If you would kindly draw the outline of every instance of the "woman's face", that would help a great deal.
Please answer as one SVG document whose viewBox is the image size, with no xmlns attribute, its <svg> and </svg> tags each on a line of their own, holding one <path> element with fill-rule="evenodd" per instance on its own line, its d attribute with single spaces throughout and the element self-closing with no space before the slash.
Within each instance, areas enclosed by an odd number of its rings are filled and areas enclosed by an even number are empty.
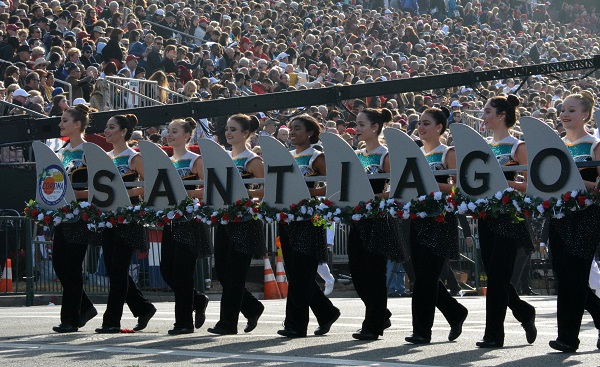
<svg viewBox="0 0 600 367">
<path fill-rule="evenodd" d="M 185 132 L 183 126 L 176 122 L 172 122 L 168 127 L 167 134 L 167 141 L 168 145 L 175 147 L 185 146 L 192 136 L 190 134 Z"/>
<path fill-rule="evenodd" d="M 566 130 L 575 129 L 581 128 L 585 123 L 589 116 L 589 112 L 584 112 L 582 103 L 575 98 L 567 97 L 564 101 L 562 106 L 562 110 L 560 114 L 560 119 L 563 125 Z"/>
<path fill-rule="evenodd" d="M 62 98 L 59 102 L 58 106 L 64 111 L 68 109 L 69 107 L 68 103 L 66 98 Z"/>
<path fill-rule="evenodd" d="M 226 124 L 225 135 L 227 141 L 230 145 L 234 145 L 244 143 L 249 135 L 249 132 L 244 132 L 240 124 L 236 120 L 229 119 Z"/>
<path fill-rule="evenodd" d="M 289 134 L 290 141 L 293 145 L 298 146 L 304 146 L 309 142 L 310 138 L 309 134 L 304 123 L 301 120 L 297 119 L 291 123 L 290 128 Z M 281 128 L 280 131 L 281 133 Z"/>
<path fill-rule="evenodd" d="M 433 117 L 430 113 L 424 113 L 418 123 L 417 126 L 418 133 L 420 138 L 425 141 L 434 141 L 439 138 L 442 129 L 442 125 L 437 125 Z"/>
<path fill-rule="evenodd" d="M 67 112 L 62 114 L 61 118 L 59 123 L 60 135 L 64 137 L 70 137 L 82 134 L 81 127 L 81 121 L 75 121 L 70 113 Z"/>
<path fill-rule="evenodd" d="M 110 118 L 107 122 L 104 132 L 105 137 L 107 143 L 114 144 L 124 140 L 125 139 L 126 131 L 125 129 L 121 129 L 120 127 L 114 118 Z"/>
<path fill-rule="evenodd" d="M 490 130 L 493 131 L 502 127 L 505 121 L 505 114 L 503 113 L 498 114 L 496 108 L 492 107 L 488 101 L 484 107 L 483 112 L 483 116 L 481 117 L 484 123 L 486 130 Z"/>
<path fill-rule="evenodd" d="M 356 129 L 357 133 L 357 137 L 359 141 L 367 141 L 373 139 L 377 139 L 379 135 L 377 131 L 378 125 L 376 124 L 372 124 L 368 118 L 366 114 L 361 112 L 357 116 L 356 121 L 357 125 L 355 129 Z"/>
<path fill-rule="evenodd" d="M 289 130 L 287 129 L 280 128 L 277 135 L 278 140 L 282 141 L 280 142 L 285 142 L 288 140 L 289 136 Z"/>
</svg>

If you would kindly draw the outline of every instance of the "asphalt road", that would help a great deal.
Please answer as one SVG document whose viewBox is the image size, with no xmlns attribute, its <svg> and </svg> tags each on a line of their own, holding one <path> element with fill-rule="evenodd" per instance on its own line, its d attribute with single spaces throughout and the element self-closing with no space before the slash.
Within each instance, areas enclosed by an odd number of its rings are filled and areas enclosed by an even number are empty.
<svg viewBox="0 0 600 367">
<path fill-rule="evenodd" d="M 525 297 L 537 309 L 538 340 L 532 345 L 527 345 L 522 327 L 508 312 L 506 323 L 506 339 L 504 348 L 493 350 L 476 348 L 474 343 L 483 337 L 485 312 L 485 297 L 465 297 L 460 300 L 469 310 L 469 316 L 465 324 L 463 335 L 455 342 L 446 341 L 449 328 L 441 314 L 437 312 L 431 344 L 418 346 L 405 343 L 403 338 L 411 333 L 410 298 L 390 299 L 388 305 L 393 314 L 392 325 L 378 341 L 366 342 L 352 339 L 351 333 L 360 328 L 364 307 L 359 298 L 334 298 L 334 302 L 341 310 L 342 315 L 325 337 L 311 336 L 301 339 L 287 339 L 276 334 L 283 320 L 285 300 L 264 301 L 266 308 L 257 328 L 250 334 L 243 334 L 245 319 L 240 319 L 239 334 L 234 336 L 214 336 L 205 330 L 214 325 L 218 319 L 219 301 L 212 301 L 208 306 L 206 324 L 192 335 L 170 336 L 166 334 L 173 322 L 173 303 L 156 303 L 158 311 L 146 330 L 133 334 L 98 335 L 93 332 L 95 328 L 101 326 L 101 315 L 106 305 L 96 305 L 100 314 L 77 333 L 57 334 L 50 329 L 59 323 L 60 306 L 47 306 L 0 308 L 0 366 L 147 366 L 162 365 L 185 366 L 394 366 L 504 366 L 548 367 L 561 365 L 576 366 L 600 366 L 600 350 L 596 349 L 597 332 L 589 315 L 585 313 L 580 338 L 582 342 L 577 354 L 560 354 L 549 348 L 548 342 L 556 337 L 555 298 L 551 296 Z M 123 317 L 122 328 L 132 328 L 136 321 L 127 309 Z M 317 328 L 313 315 L 308 331 Z"/>
</svg>

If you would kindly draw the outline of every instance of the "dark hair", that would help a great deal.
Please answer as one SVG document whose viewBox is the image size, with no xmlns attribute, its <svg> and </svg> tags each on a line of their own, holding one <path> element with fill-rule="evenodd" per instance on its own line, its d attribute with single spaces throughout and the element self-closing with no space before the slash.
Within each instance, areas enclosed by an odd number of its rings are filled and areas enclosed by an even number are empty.
<svg viewBox="0 0 600 367">
<path fill-rule="evenodd" d="M 434 107 L 426 108 L 422 113 L 422 115 L 426 113 L 430 114 L 433 118 L 437 126 L 438 125 L 442 125 L 442 130 L 440 131 L 440 135 L 444 133 L 447 127 L 448 118 L 450 117 L 450 111 L 445 107 L 438 108 Z"/>
<path fill-rule="evenodd" d="M 513 94 L 509 94 L 507 97 L 503 96 L 496 96 L 491 98 L 489 102 L 491 107 L 496 108 L 496 114 L 505 113 L 505 120 L 506 126 L 510 128 L 515 125 L 519 115 L 517 108 L 520 104 L 520 100 L 517 96 Z"/>
<path fill-rule="evenodd" d="M 259 121 L 257 117 L 253 115 L 251 116 L 244 114 L 234 114 L 228 118 L 238 123 L 241 127 L 242 131 L 248 131 L 251 133 L 257 131 L 259 127 Z"/>
<path fill-rule="evenodd" d="M 125 141 L 131 140 L 130 139 L 135 127 L 138 123 L 137 117 L 133 114 L 128 114 L 126 115 L 116 115 L 112 117 L 114 119 L 121 130 L 126 129 L 127 131 L 125 135 Z"/>
<path fill-rule="evenodd" d="M 197 125 L 195 120 L 193 118 L 187 117 L 189 118 L 181 119 L 175 119 L 170 123 L 175 123 L 179 125 L 183 128 L 184 132 L 190 134 L 190 139 L 187 140 L 189 141 L 194 134 Z"/>
<path fill-rule="evenodd" d="M 303 114 L 293 118 L 290 122 L 290 126 L 295 121 L 301 121 L 305 128 L 307 132 L 313 132 L 309 140 L 310 144 L 315 144 L 319 141 L 321 130 L 320 126 L 317 120 L 313 117 L 307 114 Z"/>
<path fill-rule="evenodd" d="M 89 124 L 90 120 L 89 114 L 94 110 L 82 104 L 79 104 L 67 110 L 62 114 L 67 113 L 76 121 L 81 121 L 81 126 L 80 131 L 83 133 Z"/>
<path fill-rule="evenodd" d="M 375 108 L 366 108 L 360 112 L 366 114 L 367 118 L 371 125 L 375 124 L 379 124 L 377 131 L 378 134 L 380 134 L 383 128 L 383 126 L 386 122 L 390 122 L 392 120 L 393 116 L 390 110 L 386 108 L 377 109 Z"/>
</svg>

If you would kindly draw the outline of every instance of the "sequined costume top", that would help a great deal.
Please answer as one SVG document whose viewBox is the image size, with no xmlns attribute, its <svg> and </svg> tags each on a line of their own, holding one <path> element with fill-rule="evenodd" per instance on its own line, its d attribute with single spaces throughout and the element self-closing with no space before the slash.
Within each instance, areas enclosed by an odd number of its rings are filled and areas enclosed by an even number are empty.
<svg viewBox="0 0 600 367">
<path fill-rule="evenodd" d="M 594 150 L 600 142 L 598 139 L 588 134 L 573 142 L 569 141 L 565 136 L 562 139 L 574 160 L 576 162 L 592 161 L 594 156 Z M 598 175 L 596 167 L 589 167 L 585 168 L 580 168 L 579 170 L 583 180 L 588 181 L 595 182 Z"/>
<path fill-rule="evenodd" d="M 369 152 L 366 151 L 366 148 L 355 151 L 366 173 L 369 174 L 384 173 L 384 160 L 388 153 L 387 147 L 381 145 Z M 376 194 L 383 192 L 385 187 L 386 179 L 376 179 L 374 180 L 370 180 L 371 185 L 374 192 Z"/>
<path fill-rule="evenodd" d="M 499 141 L 495 141 L 492 137 L 488 137 L 487 141 L 498 161 L 501 166 L 510 166 L 519 164 L 515 158 L 516 151 L 520 143 L 524 143 L 514 137 L 510 135 Z M 506 179 L 512 181 L 514 180 L 515 172 L 506 172 L 505 175 Z"/>
<path fill-rule="evenodd" d="M 420 148 L 424 155 L 432 171 L 441 170 L 447 169 L 446 160 L 446 156 L 448 151 L 454 148 L 441 144 L 429 152 L 426 152 L 423 146 Z M 440 183 L 448 183 L 449 176 L 436 176 L 436 181 Z"/>
</svg>

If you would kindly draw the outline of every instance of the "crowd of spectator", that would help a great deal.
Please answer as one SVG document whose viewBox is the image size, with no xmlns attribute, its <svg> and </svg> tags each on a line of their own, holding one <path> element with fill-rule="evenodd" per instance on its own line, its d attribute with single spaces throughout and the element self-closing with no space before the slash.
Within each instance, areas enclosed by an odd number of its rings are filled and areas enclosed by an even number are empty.
<svg viewBox="0 0 600 367">
<path fill-rule="evenodd" d="M 43 115 L 58 116 L 72 104 L 85 103 L 100 111 L 114 108 L 106 92 L 105 78 L 116 77 L 156 81 L 161 88 L 155 98 L 161 103 L 176 103 L 172 96 L 176 93 L 190 100 L 204 100 L 411 78 L 469 71 L 482 71 L 533 64 L 588 58 L 600 54 L 600 25 L 598 9 L 557 1 L 550 4 L 532 0 L 356 0 L 333 3 L 327 0 L 227 1 L 205 0 L 128 0 L 107 2 L 103 0 L 25 0 L 1 0 L 0 5 L 0 99 Z M 542 118 L 559 130 L 558 111 L 565 96 L 583 87 L 600 96 L 600 85 L 595 77 L 583 78 L 585 70 L 560 74 L 501 80 L 440 90 L 421 91 L 346 101 L 345 105 L 313 107 L 306 110 L 321 121 L 324 128 L 344 133 L 355 113 L 365 106 L 389 108 L 393 113 L 395 126 L 411 131 L 420 111 L 426 106 L 439 105 L 454 110 L 450 122 L 461 121 L 464 112 L 480 110 L 487 98 L 499 94 L 517 93 L 522 100 L 520 114 Z M 272 134 L 286 134 L 279 129 L 284 116 L 294 111 L 266 111 L 274 123 Z M 4 114 L 31 113 L 23 109 L 3 106 Z"/>
</svg>

